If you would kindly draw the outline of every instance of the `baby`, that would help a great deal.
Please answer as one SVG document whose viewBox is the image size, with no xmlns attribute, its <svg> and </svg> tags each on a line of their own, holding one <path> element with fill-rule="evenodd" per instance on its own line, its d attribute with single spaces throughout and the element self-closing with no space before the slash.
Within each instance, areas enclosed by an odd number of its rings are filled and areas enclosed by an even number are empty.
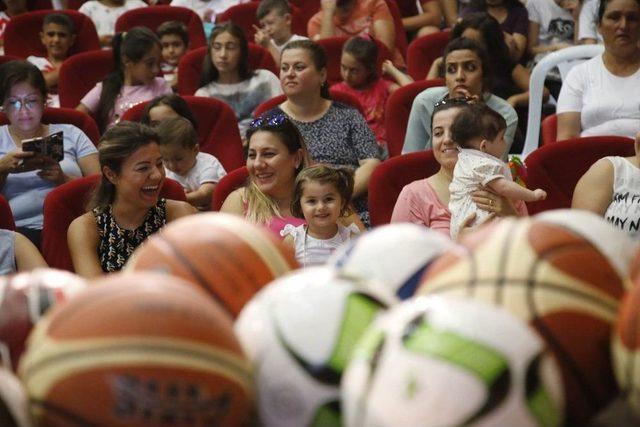
<svg viewBox="0 0 640 427">
<path fill-rule="evenodd" d="M 495 214 L 478 208 L 472 198 L 471 193 L 484 186 L 495 193 L 513 201 L 520 200 L 527 202 L 537 201 L 546 199 L 546 193 L 543 189 L 530 190 L 523 187 L 513 181 L 509 168 L 501 159 L 507 147 L 504 137 L 506 122 L 502 116 L 484 104 L 471 104 L 464 107 L 456 116 L 451 127 L 452 140 L 458 145 L 459 153 L 452 180 L 449 188 L 450 192 L 449 209 L 451 213 L 451 237 L 456 240 L 461 226 L 470 215 L 475 213 L 475 220 L 471 225 L 481 224 L 492 218 Z"/>
</svg>

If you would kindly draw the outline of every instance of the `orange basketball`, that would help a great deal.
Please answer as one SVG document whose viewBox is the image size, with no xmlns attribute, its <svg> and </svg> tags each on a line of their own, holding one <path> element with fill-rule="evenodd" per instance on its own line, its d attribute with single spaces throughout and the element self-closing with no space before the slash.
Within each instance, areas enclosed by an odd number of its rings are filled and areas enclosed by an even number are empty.
<svg viewBox="0 0 640 427">
<path fill-rule="evenodd" d="M 622 394 L 627 400 L 631 408 L 640 420 L 640 277 L 634 283 L 633 287 L 624 298 L 619 311 L 615 331 L 612 342 L 612 350 L 614 370 L 619 385 L 623 392 Z"/>
<path fill-rule="evenodd" d="M 149 238 L 147 242 L 135 251 L 128 264 L 126 269 L 163 271 L 181 277 L 199 285 L 226 308 L 234 317 L 238 315 L 243 306 L 261 287 L 287 272 L 298 267 L 292 248 L 287 246 L 265 229 L 232 215 L 220 213 L 204 213 L 183 218 L 168 225 L 160 232 Z"/>
<path fill-rule="evenodd" d="M 29 393 L 32 414 L 38 426 L 96 425 L 113 427 L 128 426 L 242 426 L 248 422 L 253 409 L 253 392 L 250 368 L 233 333 L 232 320 L 228 314 L 200 290 L 178 278 L 148 272 L 144 273 L 116 274 L 95 281 L 90 288 L 65 304 L 55 307 L 34 329 L 29 339 L 27 351 L 19 364 L 19 374 Z"/>
<path fill-rule="evenodd" d="M 620 299 L 628 285 L 629 267 L 637 246 L 624 234 L 616 230 L 600 217 L 583 211 L 567 210 L 550 212 L 526 219 L 511 219 L 487 226 L 463 241 L 463 246 L 451 250 L 438 259 L 426 273 L 418 292 L 422 294 L 445 294 L 471 297 L 502 306 L 530 323 L 546 341 L 561 367 L 567 398 L 568 425 L 582 425 L 616 395 L 617 389 L 612 370 L 609 352 L 610 335 Z"/>
<path fill-rule="evenodd" d="M 24 351 L 26 339 L 32 328 L 40 318 L 50 307 L 67 299 L 86 288 L 86 281 L 77 275 L 65 271 L 50 269 L 37 269 L 30 272 L 26 272 L 10 276 L 0 277 L 0 352 L 2 363 L 6 366 L 16 369 L 20 357 Z"/>
</svg>

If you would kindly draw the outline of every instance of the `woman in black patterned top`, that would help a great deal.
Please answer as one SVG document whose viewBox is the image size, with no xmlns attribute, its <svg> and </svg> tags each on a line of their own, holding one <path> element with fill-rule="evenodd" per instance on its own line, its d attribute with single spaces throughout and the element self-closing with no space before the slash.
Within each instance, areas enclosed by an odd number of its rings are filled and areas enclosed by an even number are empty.
<svg viewBox="0 0 640 427">
<path fill-rule="evenodd" d="M 84 277 L 93 277 L 106 273 L 120 270 L 136 247 L 166 223 L 179 217 L 194 213 L 195 209 L 185 202 L 160 199 L 159 195 L 165 176 L 162 159 L 157 142 L 158 137 L 155 131 L 146 126 L 130 122 L 122 122 L 106 131 L 99 144 L 99 157 L 102 174 L 102 178 L 96 190 L 91 205 L 91 211 L 79 217 L 72 222 L 68 231 L 68 241 L 75 272 Z"/>
<path fill-rule="evenodd" d="M 309 40 L 297 40 L 287 44 L 282 52 L 280 74 L 281 85 L 288 100 L 267 114 L 271 115 L 283 112 L 288 116 L 300 131 L 306 143 L 310 154 L 314 162 L 351 167 L 355 172 L 355 186 L 352 200 L 355 208 L 364 223 L 368 226 L 368 210 L 366 197 L 370 175 L 380 162 L 381 154 L 374 134 L 368 126 L 363 116 L 355 109 L 330 100 L 328 94 L 326 61 L 326 55 L 322 47 Z"/>
</svg>

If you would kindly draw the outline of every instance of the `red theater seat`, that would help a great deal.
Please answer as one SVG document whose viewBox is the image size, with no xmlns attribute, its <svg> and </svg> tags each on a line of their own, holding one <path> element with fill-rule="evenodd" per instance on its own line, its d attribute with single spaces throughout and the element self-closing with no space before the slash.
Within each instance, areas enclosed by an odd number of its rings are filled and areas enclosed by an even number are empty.
<svg viewBox="0 0 640 427">
<path fill-rule="evenodd" d="M 364 116 L 364 109 L 357 98 L 349 93 L 331 89 L 330 94 L 331 98 L 336 101 L 354 107 Z M 280 95 L 264 102 L 257 107 L 254 112 L 254 117 L 259 117 L 266 112 L 274 108 L 283 103 L 286 99 L 286 95 Z"/>
<path fill-rule="evenodd" d="M 79 104 L 81 100 L 97 83 L 102 81 L 112 70 L 114 65 L 112 50 L 99 50 L 97 51 L 85 52 L 73 56 L 64 61 L 60 69 L 58 87 L 60 102 L 61 107 L 76 108 Z"/>
<path fill-rule="evenodd" d="M 450 39 L 450 31 L 447 30 L 423 36 L 412 41 L 409 45 L 407 51 L 407 69 L 408 73 L 413 79 L 417 81 L 425 79 L 434 61 L 443 55 L 444 50 Z"/>
<path fill-rule="evenodd" d="M 551 143 L 556 142 L 557 138 L 557 114 L 552 115 L 548 116 L 541 122 L 541 146 L 547 144 Z"/>
<path fill-rule="evenodd" d="M 214 192 L 214 196 L 212 200 L 211 209 L 213 211 L 219 211 L 227 197 L 236 189 L 244 185 L 249 175 L 246 165 L 230 172 L 221 179 L 217 185 Z"/>
<path fill-rule="evenodd" d="M 8 202 L 3 195 L 0 194 L 0 229 L 5 229 L 15 231 L 15 224 L 12 212 L 10 206 Z"/>
<path fill-rule="evenodd" d="M 319 40 L 316 42 L 325 49 L 327 60 L 327 80 L 330 86 L 341 81 L 342 81 L 341 72 L 341 56 L 343 45 L 350 37 L 337 36 Z M 388 48 L 383 43 L 378 40 L 375 40 L 379 50 L 377 65 L 378 73 L 380 74 L 383 61 L 388 59 L 392 59 L 392 55 Z"/>
</svg>

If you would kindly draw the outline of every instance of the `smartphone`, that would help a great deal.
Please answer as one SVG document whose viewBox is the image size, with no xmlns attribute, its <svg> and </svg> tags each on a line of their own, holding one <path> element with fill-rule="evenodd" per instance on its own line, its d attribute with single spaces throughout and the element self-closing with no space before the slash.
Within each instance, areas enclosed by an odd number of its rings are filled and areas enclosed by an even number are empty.
<svg viewBox="0 0 640 427">
<path fill-rule="evenodd" d="M 43 137 L 28 139 L 22 141 L 22 150 L 25 151 L 33 152 L 41 156 L 50 158 L 56 162 L 62 161 L 64 157 L 63 132 L 60 131 L 53 134 Z"/>
</svg>

